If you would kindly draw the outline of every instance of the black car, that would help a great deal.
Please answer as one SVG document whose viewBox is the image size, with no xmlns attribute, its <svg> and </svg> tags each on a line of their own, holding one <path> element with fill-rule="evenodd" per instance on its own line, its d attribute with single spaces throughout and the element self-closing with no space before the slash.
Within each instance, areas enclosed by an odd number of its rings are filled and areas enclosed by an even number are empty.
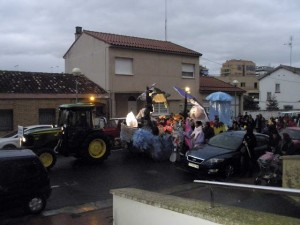
<svg viewBox="0 0 300 225">
<path fill-rule="evenodd" d="M 26 149 L 24 150 L 4 150 L 0 151 L 0 210 L 2 211 L 13 208 L 24 208 L 27 213 L 36 214 L 41 212 L 45 208 L 47 199 L 48 199 L 51 193 L 51 189 L 49 177 L 47 171 L 40 161 L 36 154 L 35 154 L 30 150 Z"/>
<path fill-rule="evenodd" d="M 243 152 L 243 145 L 242 141 L 246 131 L 228 131 L 219 134 L 211 138 L 207 144 L 201 147 L 189 150 L 186 154 L 185 165 L 190 171 L 195 172 L 200 175 L 221 175 L 225 177 L 229 177 L 237 173 L 241 170 L 243 161 L 241 156 L 242 156 L 241 149 Z M 257 146 L 254 151 L 256 159 L 270 149 L 269 142 L 269 138 L 267 135 L 256 133 L 255 134 L 257 141 Z"/>
</svg>

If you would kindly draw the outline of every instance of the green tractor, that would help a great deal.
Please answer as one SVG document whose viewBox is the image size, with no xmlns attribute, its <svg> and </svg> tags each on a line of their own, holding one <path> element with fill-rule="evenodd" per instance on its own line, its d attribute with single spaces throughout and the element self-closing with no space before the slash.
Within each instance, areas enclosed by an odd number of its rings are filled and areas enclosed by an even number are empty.
<svg viewBox="0 0 300 225">
<path fill-rule="evenodd" d="M 110 140 L 103 130 L 99 128 L 95 128 L 93 123 L 94 117 L 93 119 L 95 105 L 90 103 L 77 103 L 75 104 L 64 104 L 59 107 L 59 116 L 57 126 L 53 128 L 39 130 L 35 132 L 28 133 L 23 137 L 22 148 L 27 148 L 33 150 L 38 155 L 44 166 L 48 169 L 52 168 L 55 165 L 58 153 L 67 156 L 73 156 L 84 159 L 91 162 L 101 162 L 109 156 L 110 152 Z"/>
</svg>

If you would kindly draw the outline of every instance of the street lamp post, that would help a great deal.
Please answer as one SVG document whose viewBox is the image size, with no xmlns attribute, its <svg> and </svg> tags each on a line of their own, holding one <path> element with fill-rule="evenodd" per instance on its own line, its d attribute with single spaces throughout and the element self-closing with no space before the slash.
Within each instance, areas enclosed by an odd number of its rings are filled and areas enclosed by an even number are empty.
<svg viewBox="0 0 300 225">
<path fill-rule="evenodd" d="M 184 122 L 186 120 L 187 116 L 187 94 L 190 93 L 190 88 L 189 87 L 185 87 L 185 92 L 184 107 Z"/>
<path fill-rule="evenodd" d="M 235 98 L 235 102 L 234 106 L 235 110 L 235 120 L 237 116 L 236 109 L 236 98 L 237 98 L 236 94 L 236 90 L 234 90 Z M 237 85 L 239 82 L 238 80 L 237 80 L 233 80 L 233 84 L 236 89 Z"/>
<path fill-rule="evenodd" d="M 76 103 L 78 103 L 78 81 L 77 79 L 80 74 L 81 74 L 81 70 L 78 68 L 74 68 L 72 69 L 72 73 L 75 77 L 75 81 L 76 95 Z"/>
</svg>

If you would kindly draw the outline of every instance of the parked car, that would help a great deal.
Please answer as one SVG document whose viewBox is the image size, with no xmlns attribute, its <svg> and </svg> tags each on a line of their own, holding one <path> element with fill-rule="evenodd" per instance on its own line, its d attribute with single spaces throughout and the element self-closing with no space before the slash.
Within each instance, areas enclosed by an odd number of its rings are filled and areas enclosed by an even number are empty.
<svg viewBox="0 0 300 225">
<path fill-rule="evenodd" d="M 288 133 L 294 143 L 295 149 L 296 147 L 296 154 L 299 155 L 300 153 L 300 127 L 287 127 L 283 129 L 280 132 L 281 137 L 282 139 L 282 134 L 284 133 Z"/>
<path fill-rule="evenodd" d="M 112 148 L 118 148 L 122 147 L 121 144 L 120 136 L 121 126 L 122 122 L 126 120 L 126 118 L 111 118 L 111 119 L 107 121 L 107 122 L 102 129 L 104 130 L 104 131 L 108 136 L 110 140 Z"/>
<path fill-rule="evenodd" d="M 227 131 L 214 136 L 210 139 L 208 143 L 201 147 L 189 150 L 186 154 L 185 165 L 190 171 L 195 172 L 200 175 L 220 175 L 225 177 L 229 177 L 239 173 L 242 167 L 242 156 L 241 149 L 244 145 L 242 143 L 245 131 Z M 257 146 L 254 151 L 256 160 L 267 151 L 270 150 L 269 139 L 268 135 L 261 134 L 256 132 L 255 134 L 257 141 Z"/>
<path fill-rule="evenodd" d="M 0 138 L 0 149 L 14 149 L 19 148 L 21 147 L 20 138 L 18 135 L 18 130 L 11 132 L 1 137 Z M 32 126 L 28 126 L 24 127 L 24 134 L 25 134 L 30 131 L 32 132 L 33 131 L 38 130 L 44 128 L 51 128 L 54 126 L 52 125 L 30 125 Z"/>
<path fill-rule="evenodd" d="M 30 149 L 26 149 L 22 150 L 6 150 L 0 151 L 0 210 L 2 211 L 13 208 L 18 208 L 21 206 L 27 212 L 33 214 L 39 213 L 45 208 L 47 200 L 51 193 L 51 188 L 48 173 L 37 156 Z"/>
</svg>

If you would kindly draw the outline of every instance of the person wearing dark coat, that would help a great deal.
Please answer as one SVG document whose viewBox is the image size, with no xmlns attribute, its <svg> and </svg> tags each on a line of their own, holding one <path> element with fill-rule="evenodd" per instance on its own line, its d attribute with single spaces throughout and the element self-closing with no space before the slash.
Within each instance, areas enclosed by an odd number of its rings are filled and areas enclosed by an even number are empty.
<svg viewBox="0 0 300 225">
<path fill-rule="evenodd" d="M 293 155 L 295 153 L 295 149 L 294 144 L 288 133 L 283 133 L 282 136 L 283 136 L 279 143 L 278 143 L 277 147 L 275 151 L 275 153 L 281 155 Z"/>
<path fill-rule="evenodd" d="M 262 131 L 263 121 L 261 113 L 260 115 L 259 113 L 256 117 L 254 122 L 255 126 L 256 132 L 261 133 Z"/>
<path fill-rule="evenodd" d="M 211 127 L 210 122 L 206 122 L 204 127 L 203 129 L 205 141 L 206 144 L 209 140 L 209 139 L 215 135 L 214 131 L 215 130 Z"/>
<path fill-rule="evenodd" d="M 241 160 L 244 167 L 244 171 L 243 172 L 244 174 L 250 176 L 248 177 L 252 177 L 252 173 L 253 174 L 256 161 L 254 153 L 254 148 L 256 147 L 257 143 L 256 137 L 255 136 L 253 132 L 253 127 L 251 126 L 249 126 L 246 128 L 246 132 L 243 139 L 244 148 L 243 146 L 242 156 L 241 156 L 243 160 Z"/>
<path fill-rule="evenodd" d="M 241 128 L 238 123 L 237 121 L 233 121 L 233 122 L 232 126 L 228 129 L 228 131 L 232 131 L 241 130 Z"/>
</svg>

